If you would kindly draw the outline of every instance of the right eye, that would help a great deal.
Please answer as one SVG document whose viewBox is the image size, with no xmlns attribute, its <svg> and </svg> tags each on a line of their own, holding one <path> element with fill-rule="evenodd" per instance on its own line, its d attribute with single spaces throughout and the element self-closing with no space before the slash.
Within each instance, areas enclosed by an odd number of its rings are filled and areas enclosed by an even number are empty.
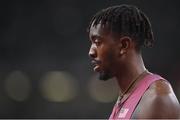
<svg viewBox="0 0 180 120">
<path fill-rule="evenodd" d="M 97 46 L 98 46 L 102 43 L 100 41 L 96 39 L 94 42 L 96 45 Z"/>
</svg>

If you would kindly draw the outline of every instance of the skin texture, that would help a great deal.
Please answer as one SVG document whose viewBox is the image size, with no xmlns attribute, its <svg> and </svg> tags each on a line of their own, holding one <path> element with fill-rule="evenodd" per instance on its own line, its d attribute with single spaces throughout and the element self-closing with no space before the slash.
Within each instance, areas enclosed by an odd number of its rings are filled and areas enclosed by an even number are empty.
<svg viewBox="0 0 180 120">
<path fill-rule="evenodd" d="M 89 55 L 92 59 L 94 65 L 94 70 L 100 74 L 100 79 L 105 80 L 110 78 L 115 77 L 122 92 L 126 90 L 130 83 L 146 69 L 144 65 L 141 53 L 136 50 L 136 44 L 134 40 L 128 36 L 119 36 L 109 31 L 107 26 L 102 26 L 100 23 L 96 26 L 91 26 L 89 36 L 91 42 L 91 46 L 89 51 Z M 148 89 L 143 96 L 136 108 L 131 118 L 150 118 L 148 119 L 157 118 L 180 118 L 180 106 L 178 101 L 174 93 L 170 84 L 167 81 L 161 80 L 153 83 Z M 139 78 L 131 88 L 124 96 L 122 101 L 126 99 L 138 82 L 146 75 L 151 73 L 148 72 Z"/>
<path fill-rule="evenodd" d="M 118 54 L 113 51 L 117 51 L 117 47 L 114 47 L 116 43 L 114 39 L 111 37 L 106 35 L 110 33 L 107 31 L 103 31 L 100 29 L 96 29 L 96 27 L 92 27 L 92 29 L 90 33 L 90 39 L 92 43 L 91 46 L 89 53 L 89 55 L 93 60 L 97 61 L 96 65 L 95 66 L 99 68 L 96 70 L 95 71 L 99 72 L 101 77 L 101 74 L 106 74 L 107 78 L 104 79 L 106 79 L 110 78 L 115 74 L 111 68 L 116 65 L 113 63 L 117 63 L 115 61 L 115 56 Z M 97 28 L 99 28 L 102 26 L 98 25 Z"/>
<path fill-rule="evenodd" d="M 180 112 L 179 104 L 175 95 L 170 84 L 166 81 L 162 80 L 160 80 L 151 85 L 149 89 L 147 90 L 145 94 L 142 98 L 132 116 L 133 116 L 132 118 L 146 119 L 148 118 L 150 119 L 155 118 L 161 119 L 159 118 L 168 119 L 175 119 L 180 118 Z M 144 107 L 145 106 L 147 107 Z"/>
</svg>

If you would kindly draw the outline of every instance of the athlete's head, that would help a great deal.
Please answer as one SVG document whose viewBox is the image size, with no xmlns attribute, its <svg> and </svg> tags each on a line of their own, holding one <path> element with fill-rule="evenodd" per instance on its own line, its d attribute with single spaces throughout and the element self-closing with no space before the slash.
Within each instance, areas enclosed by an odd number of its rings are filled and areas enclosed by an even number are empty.
<svg viewBox="0 0 180 120">
<path fill-rule="evenodd" d="M 92 43 L 90 48 L 89 55 L 92 59 L 94 66 L 94 70 L 100 73 L 100 79 L 102 80 L 106 80 L 110 78 L 115 76 L 117 70 L 121 70 L 116 66 L 123 68 L 124 63 L 127 61 L 129 55 L 131 55 L 132 51 L 135 51 L 136 53 L 140 53 L 141 49 L 142 46 L 149 47 L 153 46 L 154 38 L 153 40 L 153 35 L 150 22 L 144 13 L 134 6 L 130 5 L 120 5 L 118 6 L 113 6 L 102 10 L 96 13 L 92 19 L 89 25 L 88 30 L 89 36 Z"/>
</svg>

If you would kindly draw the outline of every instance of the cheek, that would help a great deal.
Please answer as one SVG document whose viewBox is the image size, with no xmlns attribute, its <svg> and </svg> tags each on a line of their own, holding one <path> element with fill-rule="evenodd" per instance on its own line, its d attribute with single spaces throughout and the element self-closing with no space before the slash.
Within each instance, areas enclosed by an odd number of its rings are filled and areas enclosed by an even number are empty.
<svg viewBox="0 0 180 120">
<path fill-rule="evenodd" d="M 105 62 L 103 64 L 107 65 L 111 65 L 114 61 L 116 59 L 115 55 L 116 57 L 115 52 L 112 48 L 106 48 L 101 50 L 103 51 L 100 53 L 100 60 L 101 58 L 102 62 Z"/>
<path fill-rule="evenodd" d="M 109 51 L 107 57 L 107 59 L 110 65 L 113 65 L 115 63 L 116 57 L 116 56 L 114 51 Z"/>
<path fill-rule="evenodd" d="M 99 53 L 99 59 L 103 62 L 107 62 L 107 59 L 109 55 L 109 51 L 108 47 L 102 45 L 99 49 L 98 52 L 99 50 L 98 55 Z"/>
</svg>

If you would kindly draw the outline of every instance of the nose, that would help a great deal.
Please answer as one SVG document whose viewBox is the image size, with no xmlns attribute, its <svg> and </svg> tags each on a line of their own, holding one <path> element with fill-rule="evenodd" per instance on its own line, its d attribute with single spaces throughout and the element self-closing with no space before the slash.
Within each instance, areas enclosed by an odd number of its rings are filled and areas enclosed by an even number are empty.
<svg viewBox="0 0 180 120">
<path fill-rule="evenodd" d="M 92 44 L 89 51 L 89 57 L 94 58 L 98 57 L 97 56 L 96 50 L 94 46 L 92 45 L 94 44 Z"/>
</svg>

